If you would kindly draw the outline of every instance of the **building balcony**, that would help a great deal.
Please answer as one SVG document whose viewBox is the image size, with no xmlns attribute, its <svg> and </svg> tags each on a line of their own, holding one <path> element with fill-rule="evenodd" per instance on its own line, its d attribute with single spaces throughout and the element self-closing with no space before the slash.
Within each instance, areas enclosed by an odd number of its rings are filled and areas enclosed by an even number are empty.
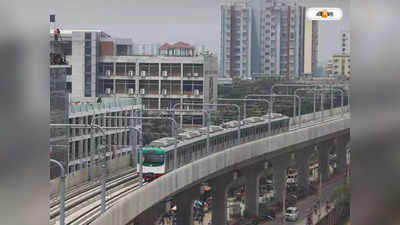
<svg viewBox="0 0 400 225">
<path fill-rule="evenodd" d="M 183 97 L 186 98 L 203 98 L 203 92 L 201 92 L 195 93 L 194 89 L 193 91 L 184 91 L 183 93 Z"/>
</svg>

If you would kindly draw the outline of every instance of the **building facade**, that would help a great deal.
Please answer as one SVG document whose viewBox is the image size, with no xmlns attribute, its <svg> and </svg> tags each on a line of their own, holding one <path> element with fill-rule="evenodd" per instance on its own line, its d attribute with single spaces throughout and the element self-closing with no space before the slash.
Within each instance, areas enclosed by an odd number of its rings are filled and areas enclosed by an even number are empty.
<svg viewBox="0 0 400 225">
<path fill-rule="evenodd" d="M 251 24 L 252 15 L 252 11 L 248 4 L 243 2 L 221 6 L 221 23 L 220 56 L 220 61 L 219 68 L 220 72 L 223 77 L 238 77 L 242 79 L 246 79 L 251 77 L 251 50 L 252 28 Z"/>
<path fill-rule="evenodd" d="M 133 55 L 135 47 L 131 39 L 113 38 L 104 32 L 95 30 L 61 30 L 61 34 L 57 44 L 64 53 L 69 68 L 67 72 L 67 89 L 72 98 L 87 97 L 111 96 L 132 97 L 136 95 L 140 95 L 146 108 L 151 109 L 165 109 L 170 108 L 177 103 L 212 103 L 216 101 L 217 95 L 217 81 L 218 71 L 217 58 L 211 54 L 195 54 L 195 48 L 186 43 L 180 42 L 172 45 L 166 44 L 157 50 L 158 55 Z M 193 113 L 195 118 L 202 120 L 197 114 Z"/>
<path fill-rule="evenodd" d="M 94 123 L 103 127 L 127 127 L 122 129 L 105 129 L 105 134 L 98 129 L 94 129 L 92 142 L 90 128 L 68 128 L 69 135 L 67 148 L 65 152 L 66 167 L 68 173 L 73 173 L 79 169 L 89 167 L 92 163 L 91 159 L 93 158 L 96 165 L 98 165 L 101 158 L 100 146 L 107 146 L 107 160 L 113 159 L 117 157 L 124 156 L 132 153 L 132 145 L 136 147 L 136 140 L 135 133 L 131 134 L 128 127 L 132 125 L 138 129 L 142 128 L 141 120 L 114 118 L 102 118 L 102 116 L 128 116 L 132 117 L 141 115 L 141 103 L 139 98 L 127 98 L 123 99 L 115 98 L 104 98 L 99 102 L 94 102 L 92 98 L 79 98 L 71 99 L 68 108 L 68 124 L 90 124 L 92 120 Z M 94 115 L 97 118 L 93 119 Z"/>
<path fill-rule="evenodd" d="M 105 127 L 122 126 L 126 126 L 126 129 L 106 129 L 104 134 L 97 129 L 94 130 L 94 140 L 91 142 L 90 128 L 58 127 L 50 127 L 49 157 L 58 161 L 64 166 L 66 173 L 72 173 L 82 168 L 90 167 L 92 156 L 97 165 L 100 159 L 99 152 L 100 145 L 110 146 L 112 148 L 107 150 L 107 160 L 111 159 L 129 154 L 132 154 L 132 145 L 136 146 L 136 137 L 130 133 L 128 127 L 132 124 L 139 129 L 142 125 L 140 120 L 124 119 L 100 118 L 103 116 L 137 116 L 141 115 L 141 103 L 140 98 L 128 98 L 122 99 L 114 98 L 102 98 L 100 103 L 94 100 L 96 99 L 90 97 L 74 98 L 70 96 L 66 88 L 66 82 L 67 78 L 66 71 L 72 66 L 68 65 L 50 65 L 50 124 L 67 124 L 86 125 L 91 123 L 94 115 L 100 119 L 94 120 L 95 124 Z M 56 165 L 50 164 L 50 179 L 60 176 L 60 170 Z"/>
<path fill-rule="evenodd" d="M 301 72 L 302 70 L 304 75 L 313 75 L 317 74 L 318 68 L 318 21 L 312 21 L 306 18 L 304 24 L 305 28 L 304 29 L 304 46 L 303 57 L 302 57 L 304 62 L 301 65 L 304 67 L 299 69 Z"/>
<path fill-rule="evenodd" d="M 69 97 L 66 88 L 66 70 L 71 67 L 67 65 L 50 65 L 50 79 L 49 77 L 50 84 L 50 124 L 64 124 L 68 123 L 68 101 Z M 49 153 L 49 157 L 56 160 L 60 162 L 64 165 L 65 169 L 67 168 L 67 158 L 66 149 L 68 145 L 68 127 L 62 128 L 50 128 Z M 50 164 L 50 178 L 56 177 L 60 175 L 60 171 L 56 164 Z"/>
<path fill-rule="evenodd" d="M 59 39 L 56 44 L 54 40 L 51 40 L 51 46 L 59 46 L 59 47 L 65 56 L 66 64 L 71 66 L 67 73 L 67 89 L 72 97 L 96 97 L 96 88 L 97 60 L 101 53 L 106 54 L 110 53 L 114 54 L 117 48 L 114 49 L 114 42 L 108 34 L 98 30 L 61 30 Z M 53 30 L 51 30 L 49 34 L 53 34 Z M 100 47 L 100 41 L 104 44 Z"/>
<path fill-rule="evenodd" d="M 343 75 L 349 77 L 351 73 L 351 60 L 350 55 L 346 54 L 334 54 L 332 58 L 328 63 L 326 66 L 326 74 L 329 76 L 339 76 Z"/>
<path fill-rule="evenodd" d="M 98 96 L 117 96 L 126 97 L 138 95 L 142 97 L 143 103 L 146 109 L 171 109 L 176 103 L 215 103 L 217 96 L 217 60 L 215 56 L 209 55 L 202 55 L 198 56 L 129 56 L 125 57 L 115 56 L 104 56 L 100 57 L 98 80 Z M 196 120 L 202 120 L 202 114 L 192 113 Z"/>
<path fill-rule="evenodd" d="M 315 44 L 318 37 L 317 24 L 313 23 L 315 32 L 306 32 L 306 8 L 295 3 L 287 1 L 271 0 L 251 0 L 244 3 L 235 3 L 231 5 L 223 5 L 221 8 L 221 48 L 220 71 L 226 76 L 257 79 L 272 76 L 297 76 L 305 73 L 304 63 L 305 48 L 305 44 L 309 39 Z M 232 49 L 246 49 L 245 53 L 250 53 L 245 61 L 248 66 L 245 75 L 239 75 L 242 73 L 229 73 L 226 66 L 244 63 L 242 59 L 238 57 L 231 59 L 231 55 L 227 54 Z M 241 26 L 242 20 L 234 19 L 230 16 L 239 6 L 249 14 L 249 19 L 245 20 L 247 26 Z M 250 32 L 247 41 L 233 39 L 237 38 L 231 31 L 235 26 L 240 33 Z M 232 39 L 237 42 L 229 42 Z M 234 34 L 238 33 L 235 29 Z M 227 21 L 230 22 L 227 27 Z M 246 27 L 246 30 L 241 29 Z"/>
</svg>

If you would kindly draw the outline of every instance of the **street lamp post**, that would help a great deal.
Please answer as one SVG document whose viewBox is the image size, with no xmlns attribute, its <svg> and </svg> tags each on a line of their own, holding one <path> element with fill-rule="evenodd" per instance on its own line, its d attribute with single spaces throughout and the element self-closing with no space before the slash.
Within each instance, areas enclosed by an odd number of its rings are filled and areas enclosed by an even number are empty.
<svg viewBox="0 0 400 225">
<path fill-rule="evenodd" d="M 316 115 L 316 92 L 319 91 L 325 91 L 329 90 L 332 94 L 335 91 L 337 91 L 341 93 L 341 99 L 342 115 L 343 117 L 343 97 L 344 93 L 341 89 L 335 88 L 323 88 L 315 89 L 317 88 L 312 89 L 304 88 L 298 88 L 300 89 L 296 89 L 295 91 L 296 95 L 298 91 L 313 91 L 313 120 L 317 119 L 316 118 L 315 113 Z M 323 120 L 323 112 L 324 98 L 322 94 L 321 95 L 321 109 L 320 107 L 321 115 L 321 120 Z M 333 116 L 333 95 L 331 95 L 331 113 Z"/>
<path fill-rule="evenodd" d="M 181 107 L 185 105 L 202 105 L 203 107 L 206 106 L 210 106 L 213 104 L 188 103 L 175 103 L 177 104 L 173 105 L 171 112 L 181 112 L 181 116 L 183 112 L 189 112 L 194 111 L 192 112 L 201 111 L 203 112 L 204 121 L 206 121 L 207 129 L 206 150 L 208 154 L 210 151 L 210 126 L 211 124 L 209 112 L 203 109 L 201 110 L 176 110 L 176 107 L 180 105 Z"/>
<path fill-rule="evenodd" d="M 284 173 L 284 185 L 282 200 L 282 211 L 283 217 L 282 224 L 285 225 L 286 223 L 286 197 L 287 181 L 287 172 L 285 168 Z"/>
<path fill-rule="evenodd" d="M 330 87 L 332 88 L 322 88 L 317 90 L 320 91 L 331 91 L 331 94 L 335 91 L 336 92 L 340 92 L 341 96 L 341 115 L 343 118 L 344 112 L 343 108 L 344 104 L 344 91 L 342 89 L 336 88 Z M 332 109 L 333 105 L 333 95 L 331 95 L 331 105 L 331 109 L 334 110 Z M 332 113 L 333 115 L 333 111 L 332 110 Z"/>
<path fill-rule="evenodd" d="M 93 129 L 94 128 L 100 129 L 100 130 L 103 134 L 104 137 L 106 137 L 105 128 L 93 123 L 89 124 L 91 125 L 81 124 L 50 124 L 51 127 L 71 127 L 83 129 L 89 128 Z M 106 196 L 105 183 L 105 175 L 104 175 L 106 167 L 106 157 L 104 157 L 104 161 L 102 166 L 103 168 L 103 174 L 101 177 L 101 188 L 102 186 L 101 195 L 101 200 L 102 198 L 101 205 L 101 213 L 104 213 L 106 209 L 105 194 Z M 94 121 L 94 118 L 91 120 Z M 90 163 L 93 164 L 93 162 Z"/>
<path fill-rule="evenodd" d="M 271 102 L 265 99 L 238 99 L 222 98 L 218 98 L 218 100 L 225 101 L 244 101 L 246 103 L 248 101 L 253 101 L 266 102 L 270 117 L 268 119 L 268 131 L 269 137 L 271 134 L 271 123 L 272 107 Z M 240 121 L 239 119 L 239 123 L 240 125 Z M 245 116 L 246 118 L 246 115 Z"/>
<path fill-rule="evenodd" d="M 294 92 L 297 96 L 297 92 L 300 91 L 311 91 L 309 90 L 313 91 L 313 120 L 317 119 L 316 118 L 316 95 L 315 93 L 317 92 L 315 91 L 320 89 L 316 89 L 299 88 L 300 89 L 296 89 Z M 300 99 L 300 105 L 301 103 L 301 97 L 299 97 Z"/>
<path fill-rule="evenodd" d="M 238 143 L 240 143 L 240 128 L 241 130 L 240 120 L 241 116 L 240 115 L 240 106 L 236 104 L 222 104 L 216 103 L 218 104 L 204 103 L 206 104 L 198 103 L 176 103 L 172 108 L 171 110 L 173 111 L 177 111 L 174 109 L 179 105 L 185 104 L 190 105 L 197 106 L 195 105 L 202 106 L 232 106 L 236 107 L 236 108 L 238 112 Z M 209 121 L 208 120 L 208 124 L 210 124 L 210 121 Z M 209 135 L 208 138 L 206 139 L 209 139 Z M 210 120 L 210 117 L 209 119 Z M 209 134 L 209 131 L 208 132 Z"/>
<path fill-rule="evenodd" d="M 172 131 L 172 136 L 176 139 L 174 145 L 174 169 L 178 168 L 177 167 L 177 146 L 178 142 L 177 140 L 176 131 L 177 123 L 174 118 L 168 117 L 138 117 L 132 116 L 134 117 L 126 116 L 102 116 L 105 118 L 114 118 L 119 119 L 117 118 L 128 119 L 133 119 L 152 120 L 170 120 L 172 123 L 171 129 Z M 105 128 L 116 129 L 123 129 L 127 127 L 107 127 Z M 140 157 L 139 161 L 141 165 L 142 159 L 144 157 L 140 156 Z M 141 137 L 139 138 L 139 142 L 142 142 Z M 139 155 L 141 155 L 141 151 L 140 151 Z"/>
<path fill-rule="evenodd" d="M 273 97 L 294 97 L 293 100 L 293 116 L 295 119 L 296 115 L 296 103 L 295 99 L 297 98 L 299 103 L 298 108 L 298 114 L 297 112 L 299 119 L 301 125 L 301 100 L 299 96 L 294 94 L 295 95 L 285 94 L 270 94 L 266 95 L 250 94 L 252 95 L 248 95 L 244 98 L 253 97 L 270 97 L 271 105 L 271 112 L 273 112 L 274 101 Z"/>
<path fill-rule="evenodd" d="M 89 139 L 90 145 L 90 162 L 91 164 L 89 168 L 89 180 L 93 180 L 94 178 L 94 159 L 95 155 L 94 148 L 94 134 L 93 129 L 90 129 L 90 141 Z M 91 102 L 90 105 L 92 107 L 93 111 L 92 119 L 91 123 L 93 123 L 93 121 L 96 115 L 95 112 L 95 108 L 93 104 Z"/>
<path fill-rule="evenodd" d="M 60 225 L 65 225 L 65 177 L 65 170 L 63 166 L 59 161 L 52 159 L 50 159 L 50 162 L 56 164 L 60 169 L 61 174 L 60 177 L 60 213 L 59 220 Z"/>
<path fill-rule="evenodd" d="M 301 88 L 308 87 L 312 87 L 316 88 L 317 87 L 321 87 L 321 85 L 315 85 L 299 84 L 275 84 L 271 86 L 270 91 L 271 96 L 274 92 L 274 88 L 279 87 L 287 87 L 287 89 L 290 87 L 297 87 Z M 295 115 L 295 110 L 294 108 L 294 114 L 292 115 Z M 299 119 L 300 121 L 301 123 L 301 118 Z M 296 92 L 293 94 L 296 95 Z M 289 94 L 288 92 L 287 90 L 287 94 Z M 298 100 L 301 101 L 301 99 Z M 295 102 L 295 97 L 294 100 Z M 272 97 L 271 98 L 272 100 Z M 314 107 L 315 109 L 315 106 Z"/>
</svg>

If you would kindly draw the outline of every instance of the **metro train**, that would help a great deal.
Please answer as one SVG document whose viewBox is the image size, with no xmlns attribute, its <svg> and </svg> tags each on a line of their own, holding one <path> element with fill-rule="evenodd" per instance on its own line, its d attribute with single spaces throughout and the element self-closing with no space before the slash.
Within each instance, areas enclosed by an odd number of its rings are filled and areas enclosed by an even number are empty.
<svg viewBox="0 0 400 225">
<path fill-rule="evenodd" d="M 181 133 L 177 135 L 178 139 L 167 137 L 155 140 L 143 149 L 144 162 L 143 167 L 143 176 L 146 181 L 151 181 L 172 170 L 174 165 L 174 156 L 175 142 L 177 146 L 178 161 L 176 165 L 181 166 L 208 155 L 206 144 L 207 134 L 207 127 L 203 127 L 196 130 L 188 131 Z M 268 123 L 270 117 L 271 123 L 271 135 L 275 135 L 289 130 L 289 117 L 283 115 L 278 113 L 274 113 L 258 117 L 250 117 L 240 121 L 232 121 L 226 122 L 218 126 L 212 125 L 210 128 L 209 153 L 219 151 L 233 146 L 238 144 L 238 127 L 240 122 L 240 143 L 246 142 L 268 136 Z"/>
</svg>

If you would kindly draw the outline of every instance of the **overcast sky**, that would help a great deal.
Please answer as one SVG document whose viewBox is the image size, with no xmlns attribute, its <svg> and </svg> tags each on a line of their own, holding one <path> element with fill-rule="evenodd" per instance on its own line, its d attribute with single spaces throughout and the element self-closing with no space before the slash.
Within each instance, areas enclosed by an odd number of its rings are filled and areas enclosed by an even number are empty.
<svg viewBox="0 0 400 225">
<path fill-rule="evenodd" d="M 90 0 L 78 1 L 57 1 L 50 4 L 51 8 L 49 13 L 55 13 L 57 23 L 61 28 L 68 29 L 99 29 L 104 31 L 114 37 L 127 37 L 132 38 L 134 42 L 145 43 L 158 43 L 182 41 L 198 45 L 204 44 L 207 48 L 218 52 L 220 35 L 220 5 L 230 1 L 216 0 L 116 0 L 111 1 L 99 0 Z M 348 30 L 350 25 L 349 8 L 349 0 L 298 0 L 299 4 L 311 7 L 339 7 L 343 9 L 344 15 L 342 21 L 333 21 L 320 23 L 319 38 L 319 61 L 326 62 L 332 54 L 338 50 L 339 40 L 339 34 L 341 30 Z"/>
</svg>

